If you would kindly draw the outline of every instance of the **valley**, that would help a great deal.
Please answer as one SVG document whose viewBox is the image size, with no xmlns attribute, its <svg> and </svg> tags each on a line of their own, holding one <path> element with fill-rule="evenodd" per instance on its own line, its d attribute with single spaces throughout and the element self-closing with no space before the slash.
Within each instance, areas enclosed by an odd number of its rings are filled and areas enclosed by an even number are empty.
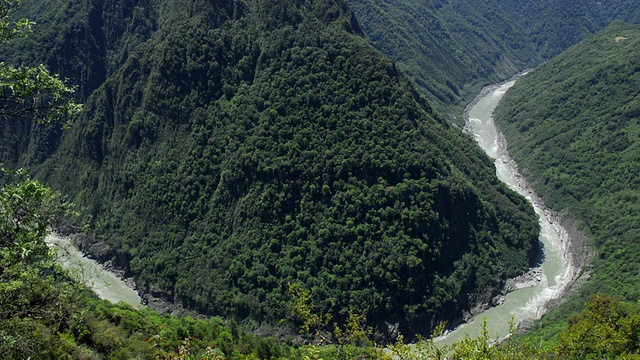
<svg viewBox="0 0 640 360">
<path fill-rule="evenodd" d="M 503 143 L 502 136 L 496 129 L 492 118 L 493 110 L 508 88 L 512 86 L 516 79 L 505 83 L 488 87 L 481 92 L 473 103 L 468 106 L 467 117 L 468 130 L 482 148 L 495 162 L 498 178 L 530 201 L 540 218 L 541 230 L 539 238 L 544 247 L 540 255 L 542 263 L 525 276 L 508 280 L 503 294 L 496 296 L 492 303 L 478 304 L 464 324 L 435 340 L 437 344 L 453 344 L 468 335 L 475 337 L 481 334 L 481 319 L 486 318 L 488 329 L 502 338 L 509 333 L 509 322 L 513 316 L 517 325 L 526 320 L 534 320 L 546 313 L 548 303 L 563 295 L 567 288 L 579 275 L 582 264 L 572 264 L 572 257 L 569 253 L 571 237 L 558 222 L 557 215 L 548 210 L 526 182 L 517 172 L 517 166 L 509 156 Z M 83 257 L 82 253 L 75 249 L 69 239 L 51 235 L 46 240 L 49 245 L 56 247 L 59 258 L 65 269 L 73 272 L 84 283 L 91 288 L 103 299 L 116 303 L 122 301 L 139 308 L 141 299 L 121 278 L 111 273 L 94 260 Z"/>
<path fill-rule="evenodd" d="M 577 241 L 561 224 L 557 215 L 544 204 L 524 178 L 518 172 L 518 166 L 508 154 L 505 138 L 495 125 L 493 117 L 494 110 L 508 89 L 514 85 L 519 77 L 525 75 L 520 75 L 515 79 L 485 88 L 465 110 L 466 124 L 465 131 L 475 138 L 479 145 L 494 161 L 498 178 L 530 201 L 539 217 L 541 250 L 539 264 L 526 275 L 518 279 L 513 279 L 513 283 L 503 295 L 491 300 L 499 305 L 473 315 L 471 321 L 436 339 L 436 344 L 450 344 L 461 341 L 466 336 L 476 337 L 481 336 L 484 323 L 492 335 L 501 338 L 510 335 L 510 321 L 517 325 L 539 319 L 548 309 L 549 304 L 566 294 L 568 289 L 581 273 L 583 264 L 574 263 L 574 258 L 570 252 L 572 248 L 571 243 Z"/>
<path fill-rule="evenodd" d="M 80 1 L 6 3 L 2 72 L 5 95 L 0 131 L 1 199 L 0 302 L 6 310 L 0 318 L 0 336 L 10 340 L 0 347 L 0 355 L 11 358 L 42 346 L 50 357 L 73 352 L 117 359 L 130 349 L 166 357 L 184 350 L 205 358 L 386 358 L 372 344 L 385 344 L 390 353 L 402 358 L 406 341 L 416 341 L 475 318 L 474 322 L 445 335 L 446 350 L 461 357 L 500 358 L 502 351 L 530 358 L 588 353 L 603 357 L 634 353 L 638 297 L 636 256 L 638 101 L 637 41 L 640 6 L 636 1 L 563 3 L 555 0 L 523 4 L 506 0 L 459 1 L 362 1 L 275 0 L 191 1 L 142 0 L 130 2 L 84 0 Z M 82 248 L 135 279 L 139 293 L 211 320 L 179 319 L 97 300 L 79 283 L 100 269 L 68 277 L 51 259 L 41 229 L 61 225 L 65 234 L 84 231 Z M 66 95 L 34 95 L 16 84 L 48 86 L 26 76 L 17 84 L 12 77 L 41 63 L 61 76 L 54 83 Z M 527 334 L 497 347 L 487 347 L 488 333 L 507 335 L 511 315 L 524 323 Z M 618 347 L 601 346 L 603 330 L 616 335 Z M 428 357 L 436 351 L 429 340 L 415 344 Z M 516 82 L 506 80 L 527 68 L 536 68 Z M 107 279 L 105 293 L 124 294 Z M 612 329 L 593 328 L 592 324 L 610 324 Z M 32 34 L 12 27 L 34 27 Z M 480 315 L 488 304 L 501 304 Z M 493 126 L 493 114 L 504 137 Z"/>
<path fill-rule="evenodd" d="M 115 304 L 121 301 L 139 309 L 142 305 L 140 296 L 132 286 L 119 276 L 104 268 L 102 264 L 86 257 L 74 246 L 70 239 L 61 237 L 54 234 L 49 234 L 45 240 L 48 246 L 55 249 L 57 254 L 57 259 L 65 270 L 69 272 L 81 282 L 92 289 L 101 299 L 107 300 Z"/>
</svg>

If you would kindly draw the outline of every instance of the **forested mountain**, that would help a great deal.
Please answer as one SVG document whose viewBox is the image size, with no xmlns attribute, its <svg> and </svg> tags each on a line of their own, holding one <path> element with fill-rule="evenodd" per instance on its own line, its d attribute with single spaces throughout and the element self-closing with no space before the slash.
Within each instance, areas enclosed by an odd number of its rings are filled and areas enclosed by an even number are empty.
<svg viewBox="0 0 640 360">
<path fill-rule="evenodd" d="M 483 85 L 507 78 L 517 71 L 536 66 L 608 25 L 614 19 L 640 23 L 640 5 L 637 1 L 555 0 L 529 0 L 525 1 L 503 0 L 466 0 L 454 1 L 432 0 L 394 0 L 388 1 L 366 0 L 348 0 L 349 4 L 354 10 L 364 31 L 371 39 L 377 48 L 397 61 L 399 69 L 407 73 L 440 111 L 451 112 L 458 117 L 464 104 L 472 100 Z"/>
<path fill-rule="evenodd" d="M 76 202 L 112 249 L 112 258 L 135 275 L 141 290 L 204 313 L 278 323 L 293 311 L 288 289 L 295 285 L 310 289 L 317 312 L 332 314 L 336 321 L 344 320 L 351 308 L 367 316 L 370 324 L 399 323 L 406 334 L 428 333 L 439 320 L 455 321 L 478 302 L 487 302 L 507 277 L 519 274 L 537 259 L 537 221 L 526 201 L 497 182 L 491 163 L 469 138 L 432 113 L 431 107 L 389 59 L 375 50 L 360 29 L 359 24 L 344 2 L 304 1 L 154 1 L 126 2 L 85 0 L 56 3 L 35 0 L 24 4 L 24 14 L 48 29 L 16 47 L 20 50 L 6 57 L 14 61 L 40 59 L 77 84 L 86 109 L 67 132 L 22 126 L 26 138 L 20 163 Z"/>
<path fill-rule="evenodd" d="M 149 309 L 137 310 L 124 303 L 117 305 L 98 299 L 94 293 L 61 268 L 44 240 L 50 226 L 54 226 L 67 205 L 60 201 L 61 197 L 39 183 L 19 173 L 0 188 L 0 209 L 2 213 L 0 224 L 0 343 L 0 359 L 140 359 L 144 358 L 183 359 L 192 356 L 201 359 L 290 359 L 296 357 L 296 350 L 278 343 L 274 340 L 247 334 L 234 322 L 230 323 L 219 317 L 202 320 L 162 316 Z"/>
<path fill-rule="evenodd" d="M 577 218 L 587 231 L 596 254 L 590 282 L 583 288 L 583 296 L 598 292 L 606 292 L 635 303 L 640 299 L 640 269 L 637 261 L 640 249 L 640 133 L 640 26 L 616 22 L 595 36 L 581 42 L 524 77 L 509 91 L 496 111 L 497 119 L 508 140 L 509 151 L 519 164 L 520 170 L 532 183 L 536 190 L 552 208 Z"/>
</svg>

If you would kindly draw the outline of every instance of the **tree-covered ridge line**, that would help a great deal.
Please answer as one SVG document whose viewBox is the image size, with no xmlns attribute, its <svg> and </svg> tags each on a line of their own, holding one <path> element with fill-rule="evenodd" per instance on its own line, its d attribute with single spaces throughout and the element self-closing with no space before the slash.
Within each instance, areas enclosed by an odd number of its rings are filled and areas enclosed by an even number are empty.
<svg viewBox="0 0 640 360">
<path fill-rule="evenodd" d="M 639 104 L 640 73 L 637 60 L 639 56 L 640 27 L 617 21 L 598 34 L 582 42 L 541 66 L 521 80 L 506 94 L 503 103 L 496 109 L 496 118 L 508 141 L 509 151 L 518 163 L 521 170 L 548 205 L 577 219 L 586 231 L 596 255 L 592 262 L 591 277 L 578 296 L 561 311 L 567 313 L 589 295 L 598 292 L 607 292 L 633 303 L 640 299 L 637 274 L 638 234 L 638 212 L 637 201 L 639 195 L 638 158 L 640 109 Z M 558 322 L 559 314 L 552 315 L 539 326 L 555 327 Z"/>
<path fill-rule="evenodd" d="M 22 159 L 43 179 L 68 195 L 95 219 L 93 224 L 115 251 L 114 260 L 135 274 L 140 287 L 146 292 L 206 313 L 273 323 L 285 318 L 292 304 L 286 290 L 289 284 L 300 284 L 312 290 L 312 301 L 319 311 L 331 313 L 338 323 L 346 318 L 349 307 L 357 307 L 373 326 L 396 321 L 407 334 L 428 333 L 441 320 L 456 322 L 466 310 L 480 302 L 488 302 L 508 277 L 522 273 L 535 259 L 538 249 L 536 217 L 525 201 L 497 181 L 491 163 L 466 136 L 430 112 L 431 107 L 389 60 L 374 50 L 343 2 L 300 1 L 232 2 L 223 7 L 207 6 L 195 8 L 151 1 L 125 7 L 123 13 L 148 15 L 149 30 L 121 61 L 112 61 L 118 40 L 94 53 L 107 55 L 105 63 L 119 64 L 87 98 L 85 110 L 71 130 L 57 142 L 37 143 Z M 63 12 L 73 26 L 61 28 L 61 48 L 75 59 L 91 56 L 84 44 L 73 39 L 89 34 L 85 22 L 107 40 L 133 37 L 107 26 L 114 3 L 83 1 Z M 92 74 L 80 60 L 70 74 Z M 35 138 L 49 136 L 44 129 L 35 129 Z"/>
<path fill-rule="evenodd" d="M 468 338 L 447 348 L 435 348 L 431 340 L 421 341 L 415 346 L 407 346 L 399 335 L 397 343 L 384 350 L 371 345 L 364 336 L 371 333 L 364 324 L 364 317 L 350 307 L 345 323 L 334 325 L 334 334 L 327 334 L 333 346 L 288 346 L 269 339 L 262 339 L 246 333 L 234 322 L 213 318 L 207 320 L 179 319 L 169 316 L 161 317 L 149 310 L 137 311 L 125 305 L 114 305 L 98 300 L 84 287 L 70 279 L 55 263 L 43 240 L 44 234 L 69 208 L 59 195 L 19 171 L 17 179 L 6 179 L 0 190 L 0 316 L 0 357 L 8 359 L 21 358 L 44 359 L 51 358 L 122 359 L 145 358 L 182 359 L 198 358 L 203 359 L 390 359 L 394 357 L 424 359 L 447 357 L 452 359 L 573 358 L 589 357 L 608 358 L 614 357 L 635 358 L 639 349 L 640 318 L 637 304 L 625 304 L 607 295 L 599 294 L 588 299 L 584 313 L 571 318 L 555 345 L 541 347 L 536 339 L 532 342 L 516 342 L 509 339 L 500 346 L 490 346 L 492 340 L 486 327 L 483 335 L 477 338 Z M 288 288 L 304 327 L 310 324 L 328 322 L 327 317 L 320 321 L 306 284 L 296 284 Z M 636 37 L 624 35 L 625 41 Z"/>
<path fill-rule="evenodd" d="M 603 28 L 616 19 L 639 23 L 640 19 L 640 5 L 635 1 L 600 2 L 595 0 L 581 1 L 576 0 L 566 1 L 549 0 L 541 1 L 482 0 L 449 2 L 437 0 L 431 1 L 405 0 L 380 1 L 369 0 L 365 1 L 349 1 L 357 16 L 363 29 L 378 49 L 398 62 L 399 69 L 411 77 L 439 111 L 456 115 L 461 126 L 462 107 L 471 100 L 483 86 L 503 80 L 523 69 L 536 66 Z"/>
</svg>

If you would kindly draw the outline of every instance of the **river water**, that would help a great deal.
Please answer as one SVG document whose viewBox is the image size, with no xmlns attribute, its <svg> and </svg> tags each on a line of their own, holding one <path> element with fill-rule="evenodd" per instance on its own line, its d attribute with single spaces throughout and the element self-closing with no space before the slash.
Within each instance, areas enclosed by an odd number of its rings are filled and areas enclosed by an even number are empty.
<svg viewBox="0 0 640 360">
<path fill-rule="evenodd" d="M 566 250 L 568 244 L 567 233 L 554 219 L 553 214 L 545 209 L 544 205 L 527 184 L 517 173 L 517 167 L 506 151 L 506 146 L 494 124 L 492 116 L 493 111 L 507 90 L 514 85 L 516 80 L 508 82 L 485 89 L 468 109 L 466 117 L 466 129 L 470 131 L 480 146 L 495 162 L 497 176 L 511 188 L 527 198 L 532 204 L 540 220 L 541 229 L 540 240 L 544 247 L 544 260 L 540 267 L 539 281 L 534 281 L 535 285 L 516 290 L 506 295 L 504 303 L 496 307 L 491 308 L 479 315 L 471 322 L 462 325 L 435 340 L 438 345 L 450 344 L 460 340 L 467 336 L 475 337 L 481 335 L 483 318 L 487 318 L 487 327 L 491 337 L 503 337 L 508 334 L 510 321 L 512 317 L 519 323 L 527 319 L 537 319 L 544 313 L 548 302 L 559 297 L 573 280 L 574 269 Z M 52 234 L 45 238 L 50 247 L 56 247 L 60 263 L 80 280 L 90 287 L 102 298 L 115 303 L 123 301 L 137 308 L 141 307 L 141 300 L 137 292 L 128 287 L 119 277 L 105 269 L 95 261 L 87 258 L 66 238 L 62 238 Z"/>
<path fill-rule="evenodd" d="M 86 257 L 71 243 L 70 239 L 58 236 L 54 234 L 49 234 L 45 240 L 50 247 L 55 248 L 59 263 L 73 276 L 91 288 L 101 298 L 116 303 L 122 301 L 131 305 L 136 308 L 142 307 L 141 303 L 141 299 L 136 291 L 130 288 L 117 276 L 113 273 L 108 271 L 100 264 L 93 260 Z"/>
<path fill-rule="evenodd" d="M 472 337 L 481 336 L 483 318 L 486 318 L 489 335 L 493 338 L 507 336 L 509 331 L 509 322 L 513 317 L 517 324 L 527 319 L 538 319 L 545 311 L 546 303 L 559 297 L 573 280 L 573 266 L 566 250 L 568 243 L 567 232 L 555 221 L 552 213 L 546 210 L 545 206 L 517 172 L 517 167 L 506 151 L 506 142 L 495 126 L 492 115 L 495 108 L 506 92 L 518 80 L 512 80 L 505 83 L 485 89 L 468 108 L 465 116 L 466 128 L 474 137 L 482 149 L 495 161 L 496 171 L 498 178 L 530 201 L 539 217 L 541 229 L 540 237 L 544 250 L 544 257 L 541 266 L 541 275 L 526 287 L 507 294 L 504 303 L 496 307 L 491 308 L 476 316 L 472 322 L 462 325 L 450 332 L 436 339 L 436 343 L 441 345 L 450 344 L 464 338 L 467 334 Z"/>
</svg>

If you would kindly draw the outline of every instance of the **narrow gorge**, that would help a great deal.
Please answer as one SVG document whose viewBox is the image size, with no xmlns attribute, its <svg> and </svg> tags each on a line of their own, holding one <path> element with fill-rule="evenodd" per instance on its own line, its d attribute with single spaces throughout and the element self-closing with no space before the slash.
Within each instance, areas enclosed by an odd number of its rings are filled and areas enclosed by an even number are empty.
<svg viewBox="0 0 640 360">
<path fill-rule="evenodd" d="M 498 305 L 484 310 L 481 306 L 471 311 L 468 322 L 438 338 L 437 344 L 451 344 L 464 338 L 467 334 L 472 337 L 480 336 L 485 317 L 490 336 L 508 336 L 511 318 L 518 324 L 540 318 L 548 309 L 548 304 L 560 298 L 580 275 L 582 270 L 582 264 L 576 263 L 572 251 L 573 234 L 563 227 L 562 222 L 558 215 L 546 207 L 527 182 L 518 172 L 517 163 L 508 155 L 506 140 L 494 122 L 493 112 L 508 89 L 514 85 L 520 74 L 509 81 L 486 87 L 465 110 L 465 132 L 474 138 L 487 155 L 495 161 L 496 171 L 498 178 L 529 201 L 539 217 L 541 231 L 540 237 L 542 252 L 539 265 L 521 276 L 508 281 L 502 296 L 494 298 L 491 305 Z"/>
</svg>

